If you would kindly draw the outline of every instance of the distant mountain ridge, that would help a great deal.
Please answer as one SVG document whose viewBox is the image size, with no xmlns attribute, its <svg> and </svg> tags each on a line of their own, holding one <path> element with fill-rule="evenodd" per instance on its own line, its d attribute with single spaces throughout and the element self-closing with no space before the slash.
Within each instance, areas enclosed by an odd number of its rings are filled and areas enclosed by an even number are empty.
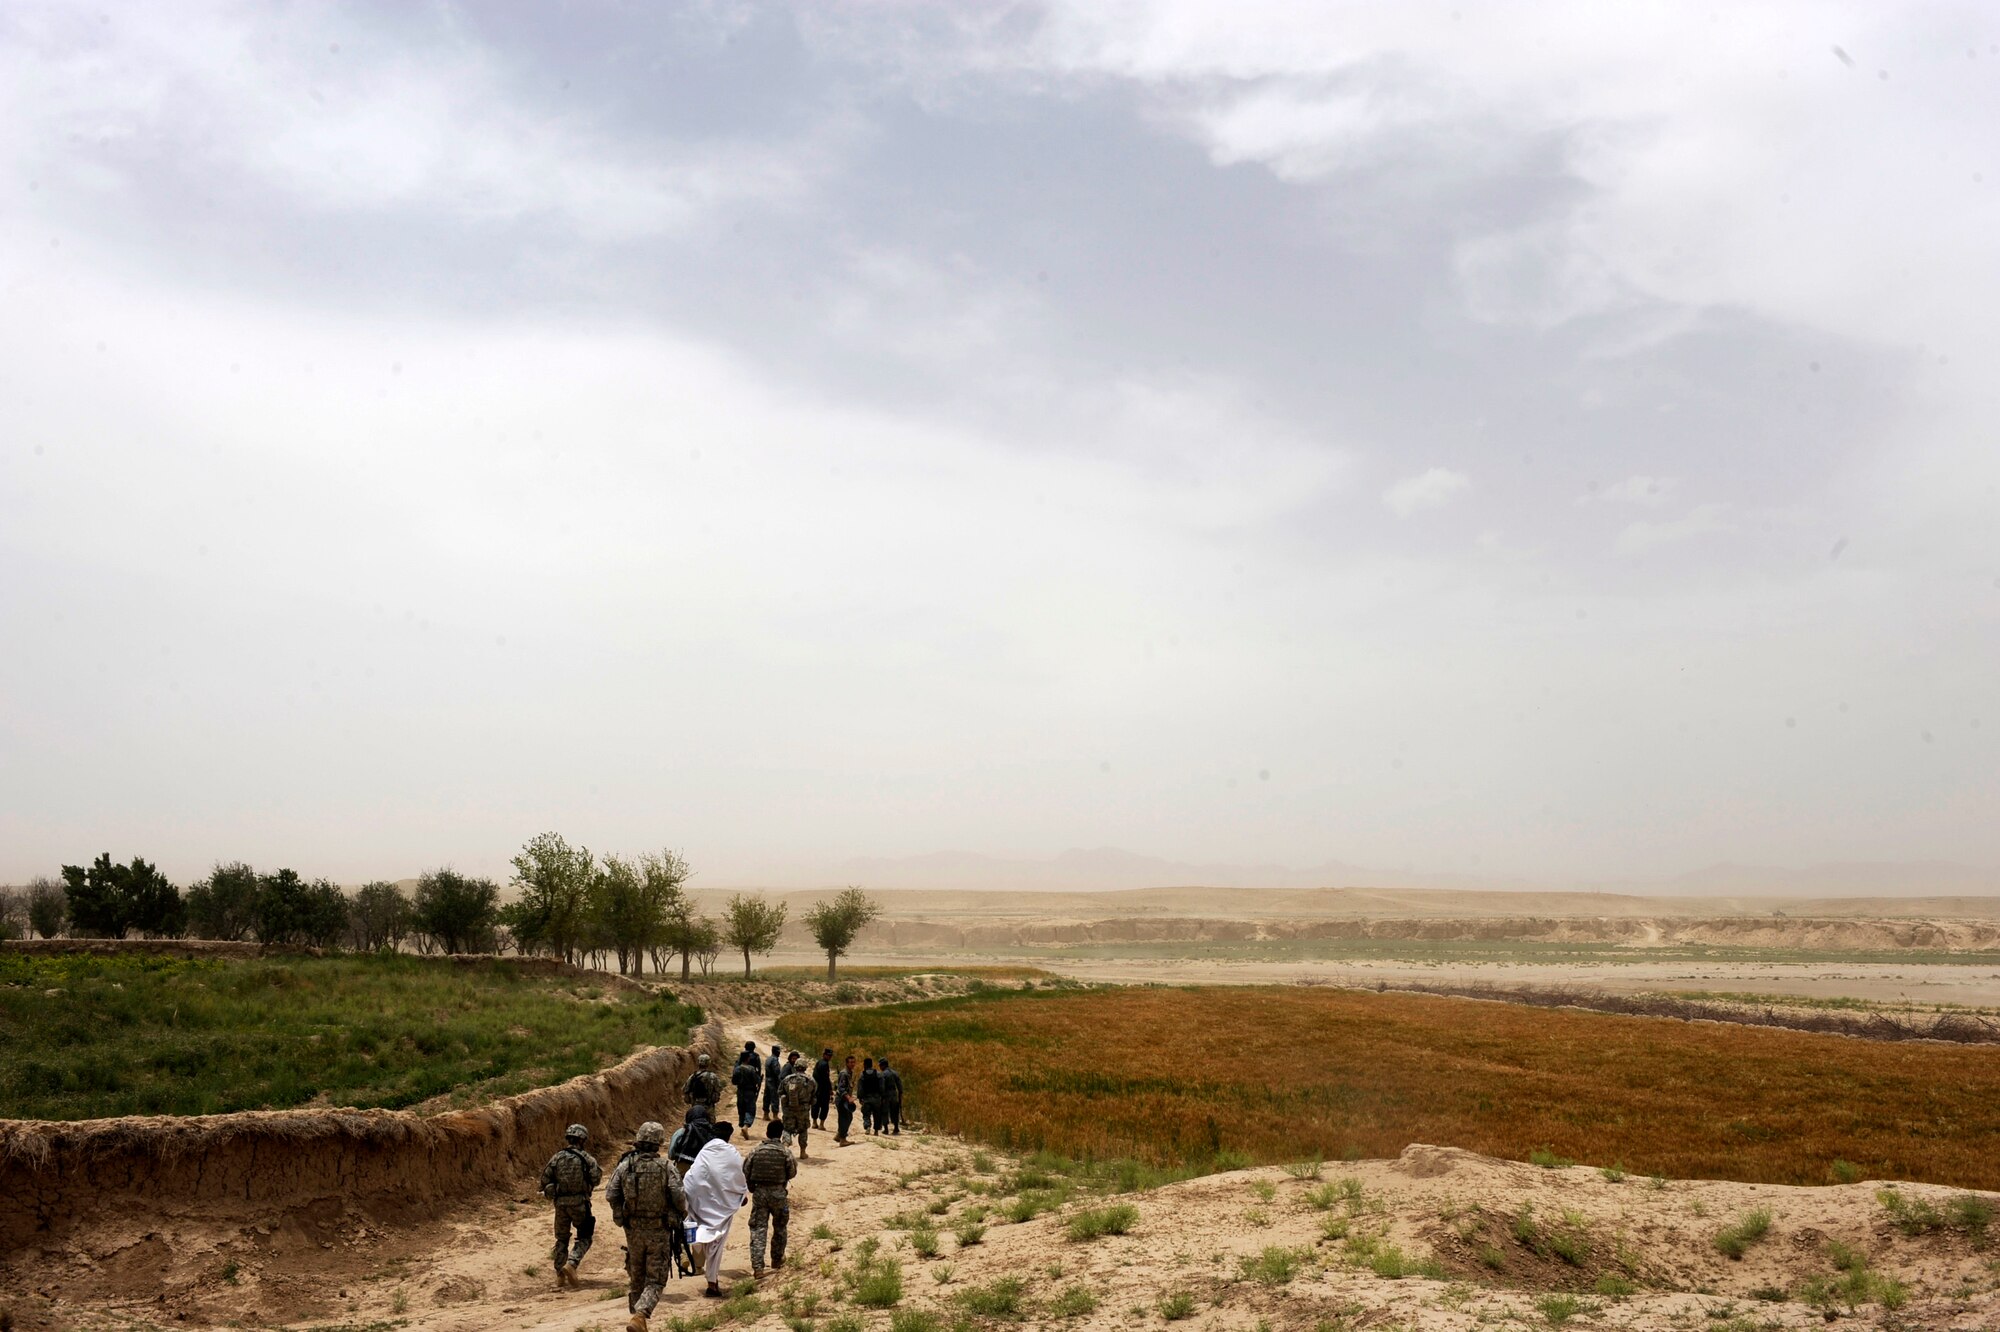
<svg viewBox="0 0 2000 1332">
<path fill-rule="evenodd" d="M 835 879 L 881 889 L 1095 892 L 1168 887 L 1291 889 L 1333 888 L 1424 889 L 1507 892 L 1598 892 L 1687 896 L 1880 897 L 1973 896 L 2000 893 L 2000 870 L 1940 861 L 1827 863 L 1799 869 L 1723 863 L 1674 877 L 1593 881 L 1544 880 L 1374 869 L 1334 860 L 1299 869 L 1271 863 L 1249 865 L 1174 861 L 1108 847 L 1071 849 L 1049 858 L 1008 858 L 968 852 L 939 852 L 906 857 L 861 857 L 837 865 Z"/>
</svg>

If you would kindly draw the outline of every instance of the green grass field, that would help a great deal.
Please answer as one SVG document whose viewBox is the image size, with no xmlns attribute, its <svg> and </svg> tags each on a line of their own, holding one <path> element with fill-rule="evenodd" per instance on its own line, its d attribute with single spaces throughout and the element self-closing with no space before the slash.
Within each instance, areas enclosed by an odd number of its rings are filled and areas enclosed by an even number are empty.
<svg viewBox="0 0 2000 1332">
<path fill-rule="evenodd" d="M 684 1044 L 702 1010 L 572 978 L 531 977 L 505 965 L 466 965 L 406 956 L 192 960 L 174 958 L 0 955 L 0 1117 L 67 1120 L 135 1114 L 198 1114 L 313 1104 L 402 1108 L 449 1093 L 453 1104 L 468 1104 L 559 1081 L 609 1065 L 641 1046 Z"/>
</svg>

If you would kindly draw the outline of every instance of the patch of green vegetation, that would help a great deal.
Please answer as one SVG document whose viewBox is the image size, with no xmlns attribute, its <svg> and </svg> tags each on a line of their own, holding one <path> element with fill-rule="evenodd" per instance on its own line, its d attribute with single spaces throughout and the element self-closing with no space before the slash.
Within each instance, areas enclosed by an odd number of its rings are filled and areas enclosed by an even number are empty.
<svg viewBox="0 0 2000 1332">
<path fill-rule="evenodd" d="M 971 1287 L 959 1293 L 956 1299 L 968 1312 L 986 1317 L 1013 1319 L 1020 1316 L 1024 1308 L 1026 1285 L 1019 1277 L 1003 1277 L 983 1285 Z"/>
<path fill-rule="evenodd" d="M 1713 1242 L 1716 1249 L 1732 1260 L 1740 1260 L 1751 1246 L 1768 1235 L 1773 1218 L 1770 1208 L 1757 1208 L 1744 1213 L 1735 1224 L 1725 1228 L 1714 1236 Z"/>
<path fill-rule="evenodd" d="M 903 1295 L 902 1271 L 900 1262 L 892 1258 L 877 1258 L 871 1255 L 869 1262 L 858 1266 L 852 1281 L 852 1297 L 855 1304 L 868 1308 L 889 1308 L 899 1303 Z"/>
<path fill-rule="evenodd" d="M 1098 1297 L 1084 1285 L 1074 1284 L 1067 1287 L 1049 1302 L 1048 1312 L 1052 1317 L 1065 1318 L 1081 1317 L 1095 1312 L 1099 1305 Z"/>
<path fill-rule="evenodd" d="M 1243 1258 L 1241 1262 L 1242 1275 L 1261 1284 L 1274 1286 L 1288 1283 L 1310 1263 L 1312 1255 L 1309 1249 L 1297 1249 L 1274 1245 L 1265 1247 L 1259 1254 Z"/>
<path fill-rule="evenodd" d="M 1542 1146 L 1531 1151 L 1528 1158 L 1531 1164 L 1547 1169 L 1555 1169 L 1566 1168 L 1575 1164 L 1575 1160 L 1556 1154 L 1550 1146 Z"/>
<path fill-rule="evenodd" d="M 1159 1312 L 1164 1320 L 1169 1322 L 1185 1320 L 1193 1315 L 1196 1309 L 1196 1302 L 1192 1293 L 1185 1291 L 1177 1291 L 1162 1297 L 1158 1305 Z"/>
<path fill-rule="evenodd" d="M 891 1316 L 889 1327 L 891 1332 L 944 1332 L 945 1322 L 935 1310 L 910 1308 L 896 1310 Z"/>
<path fill-rule="evenodd" d="M 0 953 L 0 1116 L 64 1120 L 137 1114 L 189 1115 L 296 1106 L 321 1096 L 334 1105 L 397 1108 L 449 1094 L 458 1105 L 559 1082 L 615 1063 L 640 1046 L 684 1044 L 703 1013 L 668 996 L 626 996 L 576 979 L 532 976 L 504 963 L 469 964 L 395 954 L 217 960 L 130 955 L 26 955 Z"/>
<path fill-rule="evenodd" d="M 1109 1235 L 1124 1235 L 1139 1221 L 1137 1208 L 1125 1202 L 1098 1208 L 1084 1210 L 1069 1217 L 1066 1228 L 1068 1238 L 1074 1241 L 1087 1241 Z"/>
<path fill-rule="evenodd" d="M 1630 1296 L 1636 1292 L 1636 1284 L 1628 1278 L 1612 1273 L 1603 1273 L 1595 1282 L 1596 1293 L 1609 1298 L 1622 1299 Z"/>
<path fill-rule="evenodd" d="M 1842 1159 L 1836 1159 L 1830 1164 L 1828 1174 L 1831 1181 L 1838 1184 L 1849 1184 L 1857 1182 L 1862 1178 L 1861 1167 Z"/>
<path fill-rule="evenodd" d="M 1580 1314 L 1587 1312 L 1587 1307 L 1581 1299 L 1569 1293 L 1551 1293 L 1535 1300 L 1535 1308 L 1551 1327 L 1562 1327 Z"/>
</svg>

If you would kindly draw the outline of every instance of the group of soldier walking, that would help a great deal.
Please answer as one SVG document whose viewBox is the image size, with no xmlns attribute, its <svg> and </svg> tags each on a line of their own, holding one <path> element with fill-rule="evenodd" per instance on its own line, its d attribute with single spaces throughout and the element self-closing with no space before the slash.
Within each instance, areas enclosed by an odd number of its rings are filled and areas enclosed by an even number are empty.
<svg viewBox="0 0 2000 1332">
<path fill-rule="evenodd" d="M 642 1123 L 603 1187 L 614 1223 L 625 1229 L 629 1332 L 644 1332 L 669 1276 L 705 1271 L 704 1297 L 723 1298 L 720 1275 L 723 1247 L 737 1211 L 750 1200 L 750 1257 L 754 1276 L 762 1279 L 768 1254 L 771 1269 L 783 1268 L 789 1225 L 789 1185 L 807 1151 L 809 1134 L 835 1116 L 837 1146 L 845 1146 L 856 1109 L 861 1110 L 865 1132 L 900 1134 L 903 1088 L 900 1074 L 884 1059 L 869 1058 L 858 1072 L 852 1055 L 836 1070 L 830 1048 L 810 1067 L 796 1048 L 785 1058 L 778 1045 L 764 1058 L 748 1041 L 730 1074 L 737 1100 L 737 1123 L 715 1117 L 724 1086 L 703 1053 L 684 1087 L 685 1121 L 669 1140 L 661 1122 Z M 594 1237 L 593 1193 L 604 1178 L 602 1167 L 586 1149 L 589 1133 L 583 1125 L 570 1125 L 563 1146 L 542 1171 L 542 1193 L 554 1203 L 555 1244 L 553 1255 L 558 1286 L 576 1286 L 576 1272 Z M 763 1140 L 745 1154 L 730 1143 L 737 1128 L 748 1134 L 757 1120 L 760 1096 L 766 1124 Z"/>
</svg>

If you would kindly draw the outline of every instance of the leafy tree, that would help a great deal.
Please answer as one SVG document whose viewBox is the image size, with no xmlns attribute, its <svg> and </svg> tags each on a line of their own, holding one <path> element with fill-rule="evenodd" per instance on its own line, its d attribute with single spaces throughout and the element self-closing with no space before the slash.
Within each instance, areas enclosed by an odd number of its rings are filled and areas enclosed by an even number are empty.
<svg viewBox="0 0 2000 1332">
<path fill-rule="evenodd" d="M 412 910 L 410 901 L 395 884 L 375 880 L 358 889 L 347 902 L 347 932 L 350 945 L 360 951 L 393 951 L 398 949 L 410 931 Z"/>
<path fill-rule="evenodd" d="M 592 887 L 592 919 L 605 945 L 616 954 L 619 974 L 642 973 L 646 948 L 659 936 L 665 922 L 658 900 L 648 893 L 643 866 L 622 857 L 606 855 L 595 874 Z"/>
<path fill-rule="evenodd" d="M 61 885 L 44 875 L 31 881 L 27 890 L 27 915 L 30 928 L 43 939 L 57 938 L 68 925 L 68 907 L 66 895 Z"/>
<path fill-rule="evenodd" d="M 819 947 L 828 954 L 828 981 L 836 979 L 837 958 L 847 953 L 860 930 L 879 916 L 881 908 L 858 887 L 850 886 L 833 897 L 817 904 L 806 913 L 805 921 Z"/>
<path fill-rule="evenodd" d="M 736 894 L 729 899 L 723 921 L 722 938 L 732 950 L 742 951 L 746 978 L 751 976 L 751 954 L 768 954 L 776 947 L 788 914 L 787 903 L 769 903 L 760 896 Z"/>
<path fill-rule="evenodd" d="M 177 937 L 185 931 L 185 905 L 177 888 L 153 866 L 136 856 L 129 866 L 113 864 L 105 852 L 88 867 L 63 866 L 62 873 L 71 926 L 84 934 L 119 939 L 132 932 L 151 937 Z"/>
<path fill-rule="evenodd" d="M 594 864 L 592 854 L 583 847 L 571 848 L 559 833 L 549 832 L 534 837 L 512 861 L 519 898 L 510 905 L 505 920 L 522 952 L 547 951 L 573 962 L 589 926 Z"/>
<path fill-rule="evenodd" d="M 491 880 L 466 876 L 446 867 L 420 875 L 415 895 L 412 922 L 430 946 L 447 953 L 462 953 L 492 948 L 498 916 L 498 887 Z"/>
<path fill-rule="evenodd" d="M 305 945 L 329 947 L 337 943 L 347 924 L 346 900 L 337 887 L 324 878 L 308 882 L 289 868 L 259 877 L 253 908 L 254 930 L 259 941 L 267 945 Z"/>
<path fill-rule="evenodd" d="M 684 858 L 671 850 L 639 856 L 643 890 L 656 923 L 644 946 L 652 956 L 656 972 L 662 970 L 662 956 L 683 952 L 683 979 L 687 975 L 686 954 L 678 947 L 694 914 L 692 904 L 685 891 L 685 885 L 692 872 Z"/>
<path fill-rule="evenodd" d="M 18 887 L 0 887 L 0 942 L 24 937 L 27 927 L 27 889 Z"/>
<path fill-rule="evenodd" d="M 256 926 L 256 907 L 260 884 L 259 877 L 251 866 L 240 861 L 214 865 L 208 876 L 190 885 L 185 894 L 190 935 L 198 938 L 233 941 L 246 939 Z"/>
<path fill-rule="evenodd" d="M 689 933 L 688 948 L 698 962 L 704 979 L 709 977 L 722 949 L 722 934 L 717 922 L 712 918 L 703 916 L 696 919 Z"/>
</svg>

